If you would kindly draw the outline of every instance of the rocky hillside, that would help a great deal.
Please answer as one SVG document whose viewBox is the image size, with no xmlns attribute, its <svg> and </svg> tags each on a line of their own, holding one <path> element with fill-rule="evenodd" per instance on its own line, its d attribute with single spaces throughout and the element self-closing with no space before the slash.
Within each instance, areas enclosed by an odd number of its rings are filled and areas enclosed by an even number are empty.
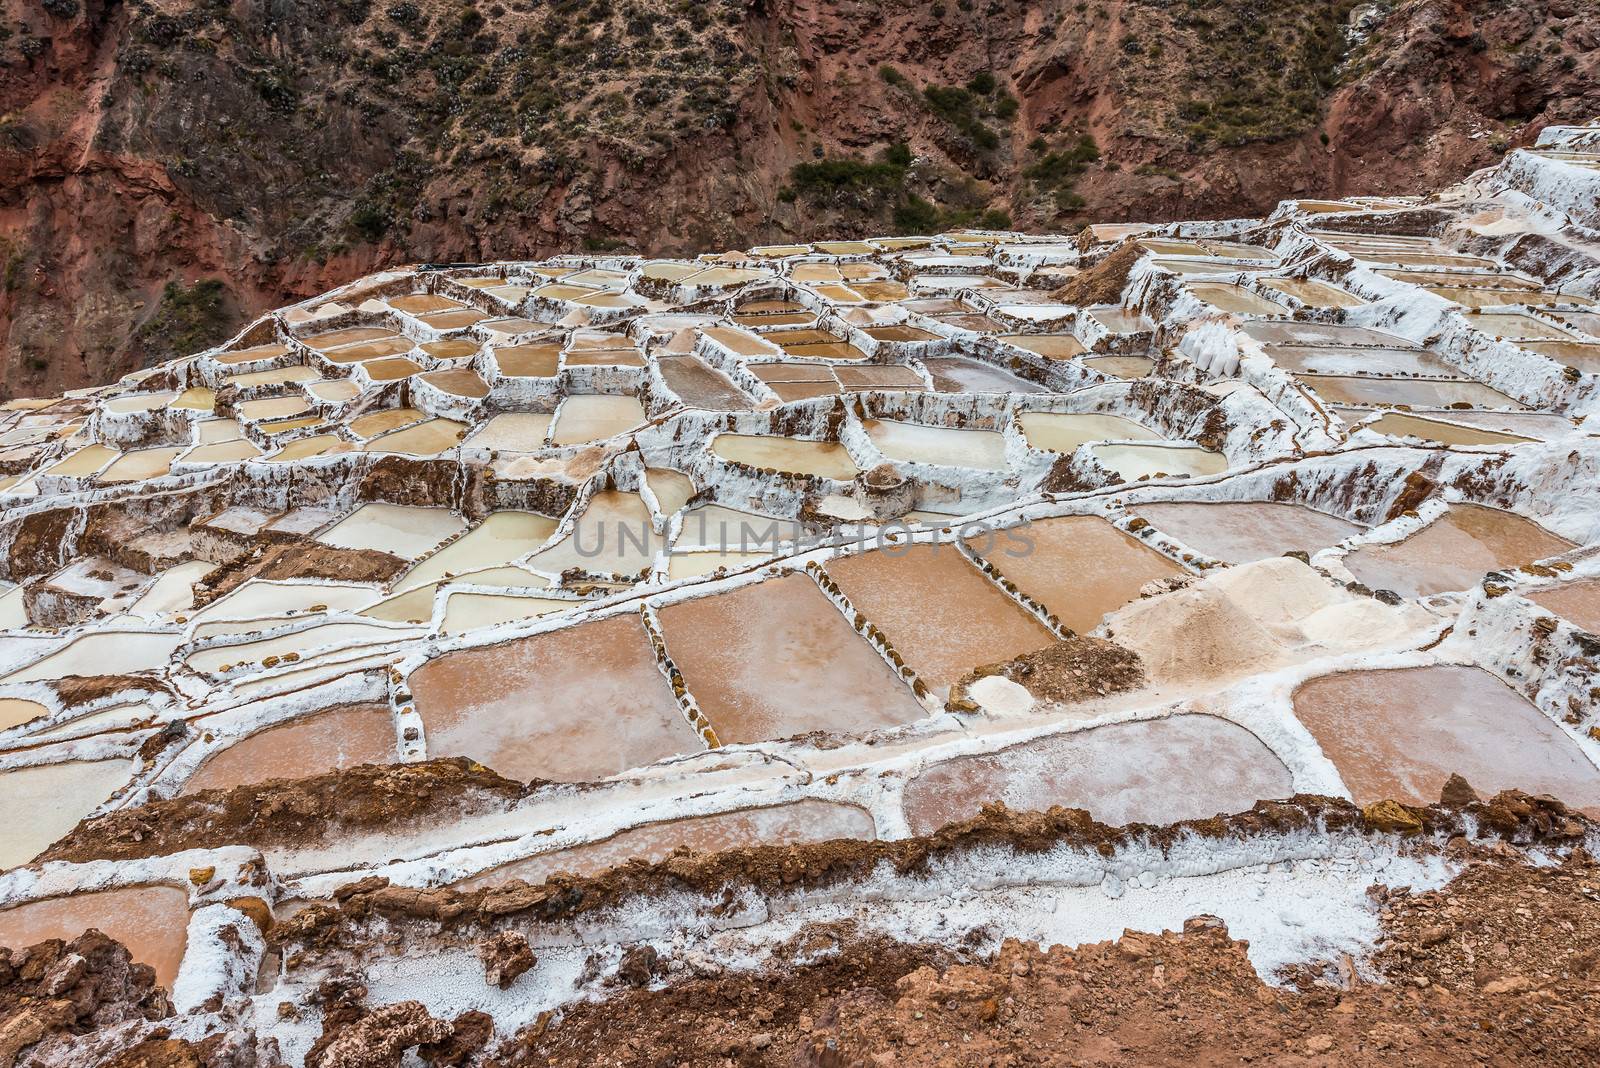
<svg viewBox="0 0 1600 1068">
<path fill-rule="evenodd" d="M 470 260 L 588 249 L 667 253 L 853 231 L 919 231 L 967 223 L 1061 229 L 1081 220 L 1236 214 L 1258 210 L 1285 196 L 1428 189 L 1489 163 L 1548 124 L 1600 112 L 1600 7 L 1582 0 L 1427 0 L 1356 7 L 1350 0 L 979 0 L 910 4 L 855 0 L 8 0 L 0 33 L 0 395 L 39 393 L 106 380 L 148 361 L 210 344 L 250 313 L 390 261 Z"/>
</svg>

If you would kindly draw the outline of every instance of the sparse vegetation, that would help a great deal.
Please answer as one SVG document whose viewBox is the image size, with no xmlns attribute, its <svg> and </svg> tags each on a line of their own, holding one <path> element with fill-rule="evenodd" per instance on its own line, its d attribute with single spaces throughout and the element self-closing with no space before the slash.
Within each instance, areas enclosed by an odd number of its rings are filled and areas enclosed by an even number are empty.
<svg viewBox="0 0 1600 1068">
<path fill-rule="evenodd" d="M 168 282 L 154 311 L 138 326 L 134 336 L 135 348 L 142 354 L 144 366 L 206 349 L 225 340 L 242 319 L 226 286 L 220 279 L 200 279 L 188 286 L 177 280 Z"/>
<path fill-rule="evenodd" d="M 1090 165 L 1100 159 L 1100 152 L 1097 144 L 1091 135 L 1085 133 L 1069 146 L 1058 150 L 1046 151 L 1022 171 L 1023 176 L 1041 190 L 1052 194 L 1058 211 L 1069 212 L 1082 208 L 1086 202 L 1073 190 L 1077 179 Z"/>
</svg>

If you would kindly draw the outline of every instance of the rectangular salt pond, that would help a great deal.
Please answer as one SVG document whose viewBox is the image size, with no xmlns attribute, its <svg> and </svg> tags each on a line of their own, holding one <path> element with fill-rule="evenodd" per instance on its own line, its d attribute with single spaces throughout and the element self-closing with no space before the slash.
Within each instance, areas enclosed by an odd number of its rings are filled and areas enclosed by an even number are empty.
<svg viewBox="0 0 1600 1068">
<path fill-rule="evenodd" d="M 445 634 L 457 634 L 502 623 L 540 617 L 579 607 L 582 601 L 532 596 L 508 595 L 467 592 L 457 592 L 448 595 L 442 629 Z"/>
<path fill-rule="evenodd" d="M 851 626 L 808 577 L 794 573 L 714 596 L 670 604 L 659 612 L 669 652 L 722 743 L 745 743 L 786 737 L 818 730 L 841 733 L 859 733 L 918 720 L 926 714 L 907 686 Z"/>
<path fill-rule="evenodd" d="M 466 529 L 466 522 L 445 508 L 416 507 L 372 502 L 363 505 L 315 539 L 325 544 L 347 549 L 374 549 L 407 559 L 414 559 L 429 551 L 447 539 Z"/>
<path fill-rule="evenodd" d="M 1201 476 L 1221 473 L 1227 469 L 1228 463 L 1225 455 L 1195 446 L 1154 444 L 1107 444 L 1091 446 L 1091 453 L 1100 464 L 1130 483 L 1142 478 L 1178 475 Z"/>
<path fill-rule="evenodd" d="M 1460 379 L 1446 380 L 1298 374 L 1294 377 L 1300 384 L 1316 391 L 1325 401 L 1335 404 L 1386 406 L 1447 407 L 1459 404 L 1485 408 L 1524 408 L 1513 399 L 1479 382 Z"/>
<path fill-rule="evenodd" d="M 1404 804 L 1421 805 L 1435 802 L 1451 774 L 1461 774 L 1483 797 L 1508 788 L 1556 796 L 1593 816 L 1600 812 L 1600 773 L 1571 739 L 1543 713 L 1493 675 L 1477 667 L 1438 665 L 1418 668 L 1343 672 L 1311 679 L 1293 695 L 1294 711 L 1335 766 L 1357 805 L 1392 798 Z"/>
<path fill-rule="evenodd" d="M 29 902 L 0 911 L 0 944 L 20 955 L 22 949 L 50 939 L 73 940 L 92 927 L 126 945 L 132 963 L 152 967 L 157 985 L 172 990 L 186 949 L 190 914 L 188 892 L 180 887 L 150 885 L 103 890 Z M 0 869 L 14 864 L 0 845 Z"/>
<path fill-rule="evenodd" d="M 1414 437 L 1447 445 L 1514 445 L 1523 444 L 1537 439 L 1408 413 L 1389 412 L 1365 426 L 1375 432 L 1400 437 Z M 1353 424 L 1370 413 L 1353 409 L 1334 409 L 1340 418 Z"/>
<path fill-rule="evenodd" d="M 511 879 L 540 884 L 557 871 L 592 876 L 637 858 L 654 863 L 665 859 L 682 847 L 701 853 L 848 839 L 871 840 L 876 836 L 872 817 L 864 810 L 851 805 L 808 799 L 785 804 L 661 822 L 632 828 L 604 840 L 540 854 L 506 864 L 454 885 L 463 891 L 499 885 Z"/>
<path fill-rule="evenodd" d="M 1221 502 L 1165 502 L 1136 505 L 1131 512 L 1198 552 L 1235 565 L 1283 555 L 1291 550 L 1315 553 L 1367 528 L 1362 525 L 1295 504 L 1271 502 L 1229 501 Z"/>
<path fill-rule="evenodd" d="M 550 439 L 554 445 L 580 444 L 607 439 L 638 427 L 648 420 L 643 407 L 637 398 L 629 396 L 591 395 L 566 396 L 556 413 Z"/>
<path fill-rule="evenodd" d="M 1150 329 L 1150 325 L 1140 310 L 1114 306 L 1092 306 L 1086 310 L 1089 317 L 1113 334 L 1134 334 Z"/>
<path fill-rule="evenodd" d="M 376 590 L 368 586 L 252 579 L 242 584 L 234 590 L 191 614 L 190 618 L 192 625 L 215 620 L 239 620 L 284 616 L 306 611 L 353 610 L 373 600 L 377 594 Z"/>
<path fill-rule="evenodd" d="M 227 665 L 245 663 L 259 664 L 269 657 L 280 657 L 292 653 L 301 658 L 323 647 L 377 644 L 396 641 L 409 633 L 373 624 L 349 622 L 324 624 L 292 633 L 240 644 L 207 648 L 191 654 L 184 662 L 195 672 L 215 672 Z"/>
<path fill-rule="evenodd" d="M 542 573 L 557 575 L 574 568 L 590 574 L 634 576 L 650 566 L 656 554 L 665 547 L 664 537 L 653 530 L 650 511 L 637 492 L 607 490 L 595 493 L 569 533 L 554 545 L 531 558 L 526 565 Z"/>
<path fill-rule="evenodd" d="M 657 363 L 669 387 L 687 406 L 717 410 L 749 410 L 755 406 L 755 402 L 726 376 L 711 367 L 696 356 L 663 356 Z"/>
<path fill-rule="evenodd" d="M 1274 317 L 1290 315 L 1290 310 L 1287 306 L 1231 283 L 1209 282 L 1190 282 L 1187 286 L 1198 298 L 1224 312 Z"/>
<path fill-rule="evenodd" d="M 1047 518 L 1009 530 L 966 537 L 967 544 L 1023 590 L 1038 600 L 1068 627 L 1082 634 L 1098 626 L 1105 615 L 1138 598 L 1140 588 L 1150 581 L 1182 573 L 1177 564 L 1096 515 Z"/>
<path fill-rule="evenodd" d="M 1264 351 L 1279 366 L 1293 373 L 1337 375 L 1393 375 L 1424 376 L 1437 379 L 1466 377 L 1461 371 L 1437 355 L 1422 349 L 1378 347 L 1349 347 L 1333 345 L 1290 345 L 1273 343 L 1262 346 Z"/>
<path fill-rule="evenodd" d="M 511 452 L 536 452 L 544 447 L 553 416 L 548 414 L 528 413 L 504 413 L 493 417 L 463 442 L 464 447 Z"/>
<path fill-rule="evenodd" d="M 507 510 L 490 514 L 477 526 L 438 552 L 419 563 L 397 581 L 393 590 L 400 592 L 443 580 L 454 575 L 509 563 L 535 550 L 552 536 L 557 528 L 557 520 L 531 512 Z"/>
<path fill-rule="evenodd" d="M 836 442 L 826 442 L 776 436 L 721 433 L 712 439 L 710 447 L 714 454 L 727 460 L 789 473 L 812 475 L 844 481 L 853 480 L 860 472 L 844 446 Z"/>
<path fill-rule="evenodd" d="M 1029 444 L 1036 449 L 1070 454 L 1084 444 L 1100 441 L 1141 440 L 1161 440 L 1161 434 L 1130 419 L 1117 415 L 1089 413 L 1022 412 L 1018 416 L 1021 428 Z"/>
<path fill-rule="evenodd" d="M 459 445 L 468 428 L 466 424 L 446 419 L 431 419 L 409 428 L 385 434 L 371 440 L 363 446 L 364 450 L 372 452 L 421 456 L 434 456 Z"/>
<path fill-rule="evenodd" d="M 429 661 L 406 679 L 424 723 L 428 757 L 467 756 L 506 776 L 525 781 L 536 778 L 570 782 L 604 778 L 675 755 L 703 750 L 702 742 L 681 713 L 638 618 L 629 614 L 482 648 L 452 652 Z"/>
<path fill-rule="evenodd" d="M 866 420 L 864 427 L 870 439 L 885 457 L 894 460 L 986 470 L 1003 470 L 1007 468 L 1004 435 L 993 431 L 952 429 L 890 420 Z"/>
<path fill-rule="evenodd" d="M 55 680 L 74 675 L 89 677 L 138 673 L 165 668 L 172 651 L 181 643 L 182 637 L 176 634 L 133 632 L 98 632 L 79 637 L 63 648 L 4 677 L 0 682 L 13 683 Z"/>
<path fill-rule="evenodd" d="M 1600 374 L 1600 343 L 1543 341 L 1520 343 L 1522 347 L 1585 373 Z"/>
<path fill-rule="evenodd" d="M 932 688 L 945 693 L 951 684 L 978 666 L 1002 662 L 1051 644 L 1055 637 L 1045 626 L 981 574 L 953 545 L 922 544 L 873 551 L 828 562 L 827 570 L 857 609 L 882 630 L 904 658 Z"/>
<path fill-rule="evenodd" d="M 1479 505 L 1452 504 L 1442 517 L 1398 544 L 1364 546 L 1344 558 L 1344 564 L 1357 579 L 1373 589 L 1389 589 L 1409 598 L 1474 587 L 1488 571 L 1519 566 L 1573 549 L 1575 544 L 1514 513 Z"/>
<path fill-rule="evenodd" d="M 1115 378 L 1130 380 L 1145 378 L 1153 374 L 1155 369 L 1154 361 L 1148 357 L 1138 356 L 1104 356 L 1083 358 L 1082 363 L 1087 368 Z"/>
<path fill-rule="evenodd" d="M 167 474 L 172 462 L 183 449 L 179 448 L 154 448 L 133 451 L 124 454 L 111 464 L 98 478 L 98 482 L 105 484 L 145 480 Z"/>
<path fill-rule="evenodd" d="M 1084 354 L 1087 351 L 1081 341 L 1071 334 L 1000 334 L 997 340 L 1053 360 L 1063 360 Z"/>
<path fill-rule="evenodd" d="M 560 361 L 560 345 L 552 343 L 505 346 L 492 350 L 491 357 L 500 374 L 509 377 L 525 377 L 550 378 L 557 375 Z"/>
<path fill-rule="evenodd" d="M 9 817 L 0 822 L 0 872 L 26 863 L 68 832 L 83 818 L 128 784 L 135 766 L 133 760 L 72 761 L 0 771 L 0 811 Z M 0 944 L 23 949 L 5 936 L 8 917 L 16 918 L 13 911 L 0 911 Z"/>
<path fill-rule="evenodd" d="M 1118 723 L 1029 742 L 986 755 L 959 758 L 934 765 L 911 779 L 904 793 L 905 814 L 914 834 L 928 834 L 952 822 L 974 818 L 984 804 L 1000 801 L 1016 812 L 1043 812 L 1056 805 L 1088 810 L 1094 818 L 1113 827 L 1134 821 L 1161 824 L 1249 810 L 1259 800 L 1289 797 L 1294 791 L 1292 776 L 1285 764 L 1252 733 L 1216 716 L 1185 714 L 1150 721 Z"/>
<path fill-rule="evenodd" d="M 1554 613 L 1581 629 L 1594 634 L 1600 634 L 1600 578 L 1565 582 L 1525 594 L 1529 599 L 1549 611 Z"/>
<path fill-rule="evenodd" d="M 1029 381 L 993 365 L 964 357 L 940 357 L 923 360 L 924 364 L 933 380 L 935 391 L 951 393 L 1042 393 L 1047 391 L 1043 385 Z"/>
<path fill-rule="evenodd" d="M 1281 322 L 1252 322 L 1244 325 L 1243 333 L 1265 344 L 1367 346 L 1381 346 L 1398 349 L 1419 349 L 1418 345 L 1398 336 L 1369 328 L 1318 323 L 1285 321 Z"/>
<path fill-rule="evenodd" d="M 669 516 L 685 506 L 696 490 L 694 483 L 688 476 L 679 471 L 668 468 L 647 468 L 645 476 L 648 487 L 657 500 L 661 514 Z"/>
<path fill-rule="evenodd" d="M 1322 281 L 1311 279 L 1287 279 L 1271 278 L 1262 280 L 1263 287 L 1298 299 L 1311 307 L 1344 309 L 1362 306 L 1367 302 L 1354 294 Z"/>
</svg>

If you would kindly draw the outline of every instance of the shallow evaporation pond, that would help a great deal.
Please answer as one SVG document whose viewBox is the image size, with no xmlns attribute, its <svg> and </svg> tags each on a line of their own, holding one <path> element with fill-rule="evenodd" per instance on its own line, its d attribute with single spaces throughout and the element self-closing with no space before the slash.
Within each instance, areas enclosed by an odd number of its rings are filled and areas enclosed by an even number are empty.
<svg viewBox="0 0 1600 1068">
<path fill-rule="evenodd" d="M 1359 805 L 1389 798 L 1416 806 L 1435 802 L 1451 773 L 1461 774 L 1483 798 L 1512 787 L 1533 794 L 1550 794 L 1593 815 L 1600 814 L 1600 773 L 1570 738 L 1543 713 L 1493 675 L 1476 667 L 1439 665 L 1426 667 L 1345 672 L 1312 679 L 1300 687 L 1293 699 L 1295 714 L 1315 737 Z"/>
<path fill-rule="evenodd" d="M 183 787 L 182 793 L 190 794 L 209 789 L 223 789 L 275 779 L 297 779 L 366 764 L 387 764 L 397 761 L 395 718 L 386 703 L 334 707 L 250 734 L 206 759 Z"/>
<path fill-rule="evenodd" d="M 746 551 L 764 550 L 769 554 L 785 542 L 793 542 L 803 536 L 803 529 L 796 521 L 739 510 L 716 504 L 697 505 L 684 514 L 674 548 L 712 548 L 722 551 Z"/>
<path fill-rule="evenodd" d="M 583 602 L 576 600 L 529 596 L 493 594 L 469 592 L 457 592 L 450 595 L 447 599 L 442 628 L 445 634 L 456 634 L 509 622 L 541 617 L 580 607 Z"/>
<path fill-rule="evenodd" d="M 320 611 L 337 610 L 353 610 L 371 601 L 378 592 L 370 587 L 362 586 L 252 579 L 190 615 L 191 623 L 213 620 L 242 620 L 286 615 L 315 608 Z"/>
<path fill-rule="evenodd" d="M 292 656 L 298 659 L 330 648 L 384 644 L 411 636 L 409 632 L 367 623 L 344 622 L 325 624 L 249 642 L 209 647 L 190 654 L 184 663 L 195 672 L 219 672 L 229 665 L 262 664 L 270 657 Z"/>
<path fill-rule="evenodd" d="M 863 423 L 867 434 L 882 454 L 893 460 L 988 470 L 1005 470 L 1007 466 L 1004 435 L 993 431 L 952 429 L 891 420 L 868 420 Z"/>
<path fill-rule="evenodd" d="M 565 398 L 558 409 L 551 435 L 552 443 L 556 445 L 578 444 L 607 439 L 637 427 L 646 421 L 646 414 L 638 399 L 632 396 L 576 395 Z"/>
<path fill-rule="evenodd" d="M 1344 558 L 1345 567 L 1360 581 L 1374 590 L 1389 589 L 1409 598 L 1472 588 L 1490 571 L 1523 565 L 1570 550 L 1575 544 L 1549 532 L 1532 521 L 1513 513 L 1478 505 L 1454 504 L 1437 520 L 1398 544 L 1363 546 Z"/>
<path fill-rule="evenodd" d="M 316 538 L 325 545 L 348 549 L 373 549 L 409 560 L 420 556 L 466 528 L 466 522 L 446 508 L 415 507 L 370 501 Z"/>
<path fill-rule="evenodd" d="M 539 413 L 503 413 L 495 416 L 463 442 L 464 447 L 511 452 L 535 452 L 544 448 L 553 416 Z"/>
<path fill-rule="evenodd" d="M 506 564 L 537 549 L 555 533 L 557 520 L 531 512 L 506 510 L 490 514 L 476 527 L 438 552 L 420 562 L 403 576 L 394 586 L 395 592 L 401 592 L 466 572 Z"/>
<path fill-rule="evenodd" d="M 1292 373 L 1331 375 L 1384 375 L 1391 374 L 1427 377 L 1437 379 L 1466 378 L 1460 370 L 1433 353 L 1420 349 L 1384 347 L 1356 347 L 1326 345 L 1267 344 L 1262 347 L 1277 365 Z"/>
<path fill-rule="evenodd" d="M 1223 454 L 1194 446 L 1170 445 L 1105 444 L 1091 446 L 1091 452 L 1099 463 L 1130 483 L 1145 477 L 1180 475 L 1201 476 L 1217 474 L 1228 469 L 1228 460 Z"/>
<path fill-rule="evenodd" d="M 638 618 L 629 614 L 481 648 L 451 652 L 426 663 L 407 679 L 424 724 L 429 757 L 467 756 L 511 778 L 583 781 L 608 777 L 679 754 L 700 751 L 704 745 L 681 713 Z"/>
<path fill-rule="evenodd" d="M 755 406 L 755 401 L 724 375 L 694 355 L 662 357 L 657 363 L 670 389 L 690 407 L 718 410 L 749 410 Z"/>
<path fill-rule="evenodd" d="M 1089 413 L 1023 412 L 1019 417 L 1021 428 L 1029 444 L 1036 449 L 1069 454 L 1082 445 L 1099 441 L 1137 440 L 1161 440 L 1162 434 L 1123 416 Z"/>
<path fill-rule="evenodd" d="M 747 743 L 818 731 L 851 734 L 912 722 L 926 714 L 908 687 L 807 576 L 792 574 L 712 596 L 670 604 L 659 611 L 669 653 L 682 671 L 688 687 L 723 743 Z"/>
<path fill-rule="evenodd" d="M 873 551 L 828 562 L 827 570 L 857 609 L 882 630 L 894 646 L 930 687 L 943 691 L 974 667 L 1006 661 L 1054 643 L 1054 635 L 1038 620 L 993 584 L 950 544 L 921 544 Z"/>
<path fill-rule="evenodd" d="M 465 424 L 446 419 L 431 419 L 408 428 L 379 436 L 366 443 L 364 449 L 371 452 L 414 455 L 419 456 L 435 456 L 459 445 L 467 429 Z"/>
<path fill-rule="evenodd" d="M 651 513 L 638 492 L 607 490 L 595 493 L 568 533 L 559 541 L 531 558 L 526 565 L 541 572 L 557 575 L 575 567 L 589 574 L 632 576 L 649 567 L 656 553 L 665 547 L 665 536 L 654 532 Z"/>
<path fill-rule="evenodd" d="M 1271 502 L 1228 501 L 1224 502 L 1170 502 L 1139 505 L 1130 510 L 1177 540 L 1202 553 L 1235 565 L 1282 555 L 1291 551 L 1317 552 L 1367 528 L 1362 525 L 1295 504 Z"/>
<path fill-rule="evenodd" d="M 844 481 L 853 480 L 860 471 L 843 445 L 836 442 L 816 441 L 786 437 L 721 433 L 711 441 L 711 450 L 725 460 L 744 463 L 759 468 L 768 468 L 790 473 L 814 475 Z"/>
<path fill-rule="evenodd" d="M 186 947 L 189 916 L 188 893 L 182 888 L 166 886 L 135 886 L 34 901 L 0 911 L 0 945 L 16 952 L 47 939 L 73 940 L 92 927 L 126 945 L 133 963 L 151 966 L 158 984 L 170 990 L 177 976 Z"/>
<path fill-rule="evenodd" d="M 133 760 L 72 761 L 0 771 L 0 812 L 12 815 L 0 828 L 0 871 L 28 862 L 71 829 L 88 814 L 128 784 L 134 769 Z"/>
<path fill-rule="evenodd" d="M 1593 634 L 1600 634 L 1600 578 L 1568 582 L 1527 593 L 1529 599 L 1578 627 Z"/>
<path fill-rule="evenodd" d="M 1132 380 L 1150 377 L 1154 373 L 1155 363 L 1151 358 L 1142 356 L 1103 356 L 1083 358 L 1082 362 L 1085 367 L 1114 378 Z"/>
<path fill-rule="evenodd" d="M 20 698 L 0 698 L 0 732 L 49 714 L 49 709 L 44 705 L 34 701 Z"/>
<path fill-rule="evenodd" d="M 1485 408 L 1520 408 L 1525 407 L 1510 397 L 1476 381 L 1458 378 L 1442 380 L 1299 374 L 1295 376 L 1300 384 L 1314 390 L 1328 403 L 1381 406 L 1448 407 L 1459 404 Z"/>
<path fill-rule="evenodd" d="M 514 861 L 456 884 L 457 889 L 465 891 L 498 885 L 514 879 L 537 885 L 559 870 L 589 877 L 637 858 L 654 863 L 665 859 L 681 846 L 701 854 L 743 848 L 805 844 L 845 839 L 867 841 L 875 839 L 874 821 L 868 812 L 852 805 L 809 799 L 786 804 L 655 823 L 627 830 L 607 839 Z"/>
<path fill-rule="evenodd" d="M 962 757 L 936 765 L 911 780 L 905 791 L 906 816 L 914 834 L 928 834 L 951 822 L 975 817 L 983 804 L 1001 800 L 1012 810 L 1043 811 L 1057 805 L 1087 809 L 1097 821 L 1114 826 L 1134 822 L 1159 824 L 1249 810 L 1257 800 L 1284 798 L 1294 793 L 1290 770 L 1255 735 L 1229 721 L 1209 715 L 1183 714 L 1162 719 L 1108 725 L 1026 743 L 990 755 Z"/>
<path fill-rule="evenodd" d="M 1288 316 L 1291 310 L 1285 305 L 1232 283 L 1210 282 L 1190 282 L 1189 287 L 1199 299 L 1224 312 L 1265 316 Z"/>
<path fill-rule="evenodd" d="M 1388 412 L 1365 426 L 1367 430 L 1399 437 L 1414 437 L 1447 445 L 1514 445 L 1525 444 L 1536 439 L 1472 425 L 1400 412 Z M 1339 408 L 1334 411 L 1348 423 L 1354 424 L 1370 413 L 1363 411 Z M 1456 412 L 1448 413 L 1451 419 L 1456 418 Z"/>
<path fill-rule="evenodd" d="M 760 563 L 770 558 L 771 554 L 766 552 L 725 551 L 713 549 L 704 551 L 673 552 L 668 559 L 667 581 L 674 582 L 710 574 L 721 568 L 734 571 Z"/>
<path fill-rule="evenodd" d="M 28 666 L 21 668 L 0 680 L 9 683 L 53 680 L 75 675 L 90 677 L 166 669 L 171 652 L 183 641 L 181 635 L 137 632 L 102 632 L 83 636 L 56 652 Z"/>
<path fill-rule="evenodd" d="M 663 515 L 670 516 L 685 506 L 695 492 L 694 482 L 685 474 L 672 468 L 648 468 L 645 473 L 646 482 L 656 498 L 659 509 Z"/>
<path fill-rule="evenodd" d="M 1142 586 L 1151 581 L 1182 573 L 1180 566 L 1098 516 L 1069 516 L 1043 519 L 1017 527 L 967 536 L 966 543 L 1021 589 L 1044 604 L 1064 625 L 1082 634 L 1099 625 L 1105 615 L 1136 599 Z"/>
</svg>

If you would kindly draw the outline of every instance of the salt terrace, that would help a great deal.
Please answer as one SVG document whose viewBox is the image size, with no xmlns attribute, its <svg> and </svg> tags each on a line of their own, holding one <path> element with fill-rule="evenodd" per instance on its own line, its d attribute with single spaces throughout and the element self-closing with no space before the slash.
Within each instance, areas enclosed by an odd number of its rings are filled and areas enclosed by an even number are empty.
<svg viewBox="0 0 1600 1068">
<path fill-rule="evenodd" d="M 408 887 L 477 889 L 695 849 L 923 834 L 997 799 L 1016 809 L 1079 806 L 1112 823 L 1204 817 L 1299 793 L 1426 804 L 1457 770 L 1481 790 L 1522 786 L 1600 814 L 1600 267 L 1600 128 L 1570 127 L 1435 196 L 1284 203 L 1266 219 L 1087 228 L 1074 237 L 968 232 L 774 247 L 674 261 L 603 255 L 382 272 L 256 320 L 224 346 L 60 397 L 5 403 L 0 428 L 0 869 L 0 945 L 98 926 L 126 938 L 204 1031 L 225 1001 L 299 1057 L 318 1033 L 307 997 L 330 968 L 383 952 L 379 936 L 336 954 L 268 951 L 262 938 L 218 936 L 242 915 L 290 917 L 364 876 Z M 452 817 L 246 845 L 215 839 L 122 863 L 91 849 L 51 850 L 82 818 L 262 780 L 461 756 L 533 785 L 513 801 Z M 518 1006 L 430 976 L 478 967 L 465 941 L 392 962 L 374 991 L 419 996 L 437 1016 L 489 1006 L 504 1034 L 578 994 L 582 956 L 621 936 L 574 928 L 539 949 L 539 992 Z M 1244 850 L 1210 870 L 1273 860 Z"/>
</svg>

